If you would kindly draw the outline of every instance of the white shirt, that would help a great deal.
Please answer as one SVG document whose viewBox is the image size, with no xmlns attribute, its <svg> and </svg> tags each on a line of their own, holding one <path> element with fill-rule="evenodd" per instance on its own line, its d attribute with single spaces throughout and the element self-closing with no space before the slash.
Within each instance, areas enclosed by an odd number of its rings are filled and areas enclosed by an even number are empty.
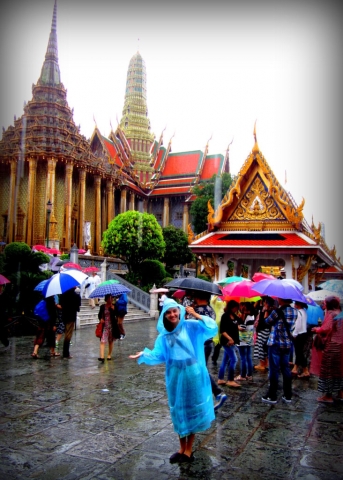
<svg viewBox="0 0 343 480">
<path fill-rule="evenodd" d="M 294 329 L 292 333 L 294 337 L 295 337 L 300 334 L 308 332 L 307 331 L 307 313 L 305 309 L 299 309 L 297 318 L 295 322 L 295 325 Z"/>
</svg>

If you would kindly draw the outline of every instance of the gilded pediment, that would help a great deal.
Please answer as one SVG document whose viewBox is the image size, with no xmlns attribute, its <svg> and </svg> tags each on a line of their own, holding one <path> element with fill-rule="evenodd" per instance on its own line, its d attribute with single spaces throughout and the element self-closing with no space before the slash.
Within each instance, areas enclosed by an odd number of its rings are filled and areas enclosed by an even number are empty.
<svg viewBox="0 0 343 480">
<path fill-rule="evenodd" d="M 269 194 L 266 185 L 262 182 L 261 177 L 257 175 L 237 206 L 233 213 L 228 220 L 231 221 L 247 221 L 251 220 L 255 221 L 278 220 L 286 220 L 285 216 L 281 212 L 273 198 Z"/>
</svg>

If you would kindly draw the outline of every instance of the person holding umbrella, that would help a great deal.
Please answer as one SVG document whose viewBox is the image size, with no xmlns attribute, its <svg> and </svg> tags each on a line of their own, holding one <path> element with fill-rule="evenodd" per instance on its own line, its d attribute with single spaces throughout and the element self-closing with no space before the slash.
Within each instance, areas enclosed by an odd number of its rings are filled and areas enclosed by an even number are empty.
<svg viewBox="0 0 343 480">
<path fill-rule="evenodd" d="M 269 388 L 267 394 L 261 398 L 263 403 L 277 404 L 277 395 L 279 372 L 280 368 L 283 376 L 283 390 L 284 394 L 282 397 L 283 402 L 287 403 L 291 403 L 292 399 L 292 376 L 289 363 L 290 359 L 290 354 L 292 343 L 292 336 L 291 332 L 297 317 L 297 310 L 291 306 L 292 299 L 277 298 L 280 308 L 274 309 L 271 312 L 265 311 L 264 315 L 266 324 L 271 326 L 271 331 L 267 342 L 269 363 Z"/>
<path fill-rule="evenodd" d="M 77 287 L 75 286 L 61 294 L 59 297 L 60 303 L 62 310 L 62 318 L 65 325 L 65 329 L 63 347 L 63 358 L 67 359 L 71 359 L 72 357 L 69 350 L 71 338 L 73 333 L 74 327 L 77 317 L 77 312 L 79 312 L 81 304 L 81 298 L 79 294 L 75 291 Z"/>
</svg>

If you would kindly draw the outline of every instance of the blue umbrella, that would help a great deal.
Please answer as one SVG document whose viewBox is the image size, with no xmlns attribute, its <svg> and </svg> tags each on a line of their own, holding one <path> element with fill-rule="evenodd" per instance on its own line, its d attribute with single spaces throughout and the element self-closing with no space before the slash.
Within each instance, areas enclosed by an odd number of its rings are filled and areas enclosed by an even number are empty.
<svg viewBox="0 0 343 480">
<path fill-rule="evenodd" d="M 290 299 L 294 301 L 302 302 L 307 304 L 308 302 L 306 298 L 298 288 L 292 284 L 287 282 L 283 280 L 276 279 L 274 280 L 262 280 L 255 283 L 253 287 L 254 291 L 258 292 L 262 295 L 285 299 Z"/>
<path fill-rule="evenodd" d="M 131 291 L 131 290 L 125 286 L 119 283 L 113 283 L 109 284 L 104 284 L 100 286 L 97 287 L 89 296 L 89 298 L 95 298 L 104 297 L 105 295 L 110 294 L 113 296 L 118 296 L 124 293 L 132 292 Z"/>
<path fill-rule="evenodd" d="M 78 270 L 74 270 L 70 269 L 62 273 L 58 273 L 52 276 L 43 288 L 42 293 L 45 298 L 59 294 L 64 293 L 72 288 L 80 285 L 88 276 L 82 272 Z"/>
<path fill-rule="evenodd" d="M 38 291 L 41 292 L 46 284 L 48 283 L 50 279 L 46 279 L 42 281 L 34 288 L 34 291 Z"/>
</svg>

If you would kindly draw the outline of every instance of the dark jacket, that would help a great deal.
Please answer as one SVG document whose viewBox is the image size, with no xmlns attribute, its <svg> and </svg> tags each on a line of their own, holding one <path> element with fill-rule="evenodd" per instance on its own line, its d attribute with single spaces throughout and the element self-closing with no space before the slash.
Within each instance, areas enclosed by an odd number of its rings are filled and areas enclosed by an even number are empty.
<svg viewBox="0 0 343 480">
<path fill-rule="evenodd" d="M 226 332 L 234 341 L 235 346 L 240 344 L 238 326 L 239 320 L 238 316 L 231 320 L 229 313 L 224 313 L 221 318 L 220 327 L 220 333 Z"/>
<path fill-rule="evenodd" d="M 64 323 L 76 322 L 77 313 L 80 309 L 81 303 L 81 296 L 73 289 L 71 289 L 60 295 L 59 300 L 60 300 L 60 304 L 62 308 L 62 319 Z"/>
</svg>

